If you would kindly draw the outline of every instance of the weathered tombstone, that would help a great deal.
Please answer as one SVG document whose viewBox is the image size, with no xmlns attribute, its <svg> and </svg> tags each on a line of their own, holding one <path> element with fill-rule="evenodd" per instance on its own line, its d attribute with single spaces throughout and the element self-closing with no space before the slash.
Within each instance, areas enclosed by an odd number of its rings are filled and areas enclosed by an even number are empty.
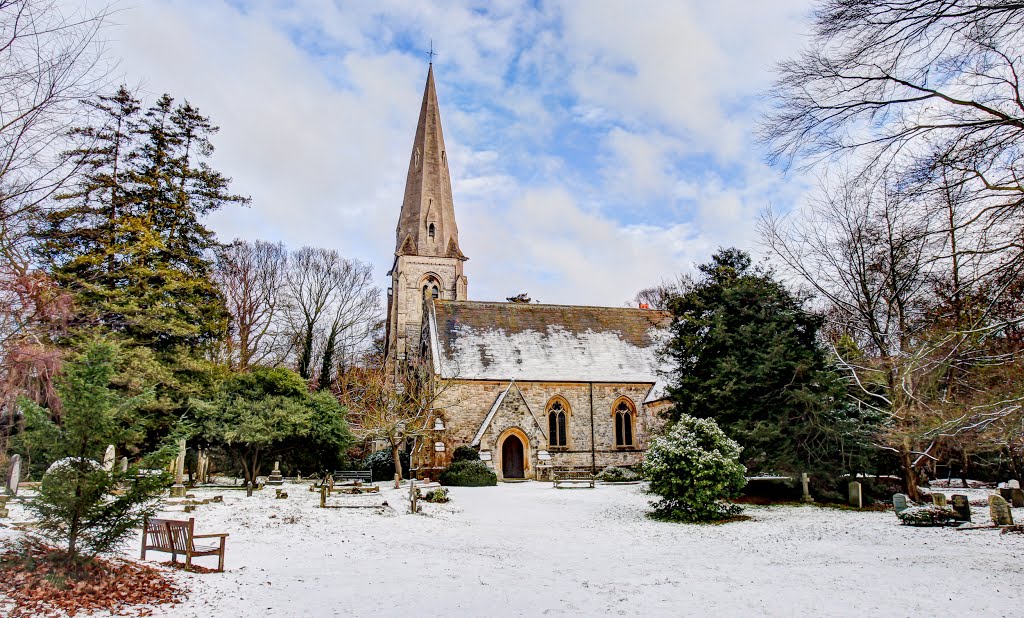
<svg viewBox="0 0 1024 618">
<path fill-rule="evenodd" d="M 956 514 L 956 519 L 959 521 L 971 522 L 971 511 L 968 496 L 960 494 L 952 494 L 951 499 L 952 507 Z"/>
<path fill-rule="evenodd" d="M 9 470 L 6 481 L 6 488 L 9 493 L 13 495 L 17 495 L 21 474 L 21 460 L 20 455 L 16 454 L 10 458 Z"/>
<path fill-rule="evenodd" d="M 893 494 L 892 501 L 894 509 L 897 514 L 901 513 L 909 507 L 907 496 L 901 493 Z"/>
<path fill-rule="evenodd" d="M 186 440 L 182 438 L 179 442 L 179 451 L 178 456 L 175 462 L 175 482 L 170 491 L 170 497 L 176 498 L 185 497 L 186 489 L 183 483 L 184 479 L 184 469 L 186 450 Z"/>
<path fill-rule="evenodd" d="M 801 479 L 803 496 L 802 497 L 803 501 L 809 503 L 814 502 L 814 500 L 811 496 L 809 492 L 809 477 L 807 473 L 801 473 Z"/>
<path fill-rule="evenodd" d="M 1020 482 L 1016 479 L 1012 479 L 1008 481 L 1007 481 L 1006 485 L 1008 488 L 1015 489 L 1020 489 Z"/>
<path fill-rule="evenodd" d="M 196 509 L 196 505 L 189 504 L 184 506 L 184 512 L 189 513 L 194 512 Z"/>
<path fill-rule="evenodd" d="M 6 505 L 9 499 L 10 501 L 10 496 L 0 494 L 0 518 L 6 518 L 10 515 Z"/>
<path fill-rule="evenodd" d="M 251 497 L 253 492 L 253 485 L 251 481 L 250 481 L 246 483 L 246 493 L 247 497 Z"/>
<path fill-rule="evenodd" d="M 114 466 L 115 458 L 115 449 L 114 445 L 108 445 L 104 453 L 102 466 L 105 471 L 112 471 Z"/>
<path fill-rule="evenodd" d="M 288 493 L 284 490 L 280 488 L 276 488 L 276 499 L 287 499 L 288 497 Z"/>
<path fill-rule="evenodd" d="M 849 496 L 848 494 L 849 504 L 859 509 L 863 507 L 862 494 L 862 484 L 856 481 L 849 482 L 848 488 Z"/>
<path fill-rule="evenodd" d="M 989 501 L 990 517 L 994 525 L 1001 526 L 1013 525 L 1013 520 L 1009 505 L 1001 496 L 995 495 L 989 495 Z"/>
<path fill-rule="evenodd" d="M 274 468 L 271 473 L 266 482 L 266 484 L 273 485 L 283 485 L 283 478 L 281 472 L 279 468 L 279 461 L 275 461 Z"/>
<path fill-rule="evenodd" d="M 935 493 L 931 494 L 933 505 L 940 507 L 944 507 L 947 506 L 947 496 L 943 493 Z"/>
<path fill-rule="evenodd" d="M 1010 498 L 1009 500 L 1013 507 L 1024 507 L 1024 491 L 1020 488 L 1010 488 Z"/>
<path fill-rule="evenodd" d="M 216 503 L 223 503 L 223 497 L 222 495 L 212 496 L 211 502 Z"/>
</svg>

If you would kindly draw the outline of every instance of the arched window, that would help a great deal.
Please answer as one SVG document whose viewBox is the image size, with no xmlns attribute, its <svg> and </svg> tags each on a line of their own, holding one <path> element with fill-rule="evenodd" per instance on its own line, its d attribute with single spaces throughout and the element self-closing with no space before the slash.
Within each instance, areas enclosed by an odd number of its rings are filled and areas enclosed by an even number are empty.
<svg viewBox="0 0 1024 618">
<path fill-rule="evenodd" d="M 633 436 L 633 423 L 635 415 L 632 407 L 624 400 L 620 400 L 615 407 L 614 411 L 615 429 L 615 445 L 618 447 L 628 447 L 634 445 Z"/>
<path fill-rule="evenodd" d="M 433 299 L 438 299 L 439 297 L 439 289 L 437 285 L 433 285 L 431 289 L 431 295 Z"/>
<path fill-rule="evenodd" d="M 567 415 L 565 407 L 561 401 L 556 400 L 549 406 L 548 413 L 549 435 L 549 447 L 567 447 Z"/>
<path fill-rule="evenodd" d="M 428 236 L 432 241 L 435 237 L 435 227 L 434 223 L 430 223 L 428 227 Z"/>
</svg>

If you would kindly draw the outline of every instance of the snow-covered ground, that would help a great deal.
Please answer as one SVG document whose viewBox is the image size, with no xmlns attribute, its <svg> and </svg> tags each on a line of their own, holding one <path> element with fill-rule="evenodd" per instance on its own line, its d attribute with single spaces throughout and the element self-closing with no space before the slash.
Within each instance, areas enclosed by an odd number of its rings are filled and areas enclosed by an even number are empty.
<svg viewBox="0 0 1024 618">
<path fill-rule="evenodd" d="M 446 505 L 424 504 L 423 515 L 407 515 L 407 490 L 386 490 L 379 496 L 331 497 L 330 504 L 378 504 L 389 501 L 388 509 L 318 509 L 319 496 L 302 486 L 286 485 L 291 498 L 277 501 L 270 487 L 248 499 L 241 491 L 194 490 L 197 499 L 222 494 L 225 502 L 202 505 L 191 516 L 172 506 L 163 514 L 177 518 L 196 517 L 198 533 L 229 532 L 226 574 L 173 573 L 192 593 L 185 604 L 157 609 L 157 616 L 361 616 L 684 615 L 791 615 L 898 616 L 924 615 L 1021 616 L 1024 536 L 940 528 L 914 528 L 899 525 L 893 512 L 859 512 L 811 506 L 747 507 L 751 520 L 720 525 L 680 525 L 649 520 L 644 514 L 649 498 L 640 485 L 554 490 L 549 483 L 530 482 L 487 488 L 451 488 L 453 501 Z M 987 508 L 974 507 L 975 523 L 988 523 Z M 215 567 L 217 558 L 199 558 L 196 563 Z M 1024 509 L 1015 509 L 1014 518 L 1024 521 Z M 167 554 L 153 553 L 153 561 L 167 560 Z M 12 520 L 25 516 L 15 505 Z"/>
</svg>

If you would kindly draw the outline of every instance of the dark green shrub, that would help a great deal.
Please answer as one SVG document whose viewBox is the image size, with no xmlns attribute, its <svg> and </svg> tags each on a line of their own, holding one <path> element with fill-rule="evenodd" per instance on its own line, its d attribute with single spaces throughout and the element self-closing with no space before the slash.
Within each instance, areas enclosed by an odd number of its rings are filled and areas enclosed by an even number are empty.
<svg viewBox="0 0 1024 618">
<path fill-rule="evenodd" d="M 627 468 L 622 468 L 614 466 L 609 466 L 596 476 L 596 480 L 607 482 L 627 482 L 640 480 L 640 475 L 633 471 Z"/>
<path fill-rule="evenodd" d="M 479 451 L 477 448 L 467 445 L 461 445 L 454 450 L 452 460 L 453 463 L 463 461 L 479 461 Z"/>
<path fill-rule="evenodd" d="M 494 486 L 498 483 L 496 475 L 483 461 L 458 461 L 449 466 L 440 476 L 440 484 L 448 486 L 478 487 L 483 486 Z"/>
<path fill-rule="evenodd" d="M 952 508 L 947 506 L 926 505 L 924 506 L 917 506 L 908 508 L 897 514 L 902 524 L 916 526 L 938 526 L 957 525 L 956 514 Z"/>
<path fill-rule="evenodd" d="M 395 473 L 395 468 L 392 453 L 390 448 L 385 448 L 372 453 L 363 460 L 362 469 L 372 471 L 372 479 L 375 481 L 382 481 L 393 480 Z M 400 462 L 402 467 L 403 479 L 409 476 L 409 459 L 408 454 L 404 452 L 400 452 Z"/>
<path fill-rule="evenodd" d="M 698 522 L 722 519 L 739 512 L 739 508 L 725 501 L 738 495 L 746 483 L 744 466 L 739 463 L 741 449 L 736 442 L 728 438 L 713 420 L 696 418 L 684 414 L 675 422 L 667 433 L 654 439 L 647 452 L 643 468 L 646 477 L 650 482 L 650 491 L 660 496 L 660 500 L 652 504 L 655 517 L 672 521 Z"/>
<path fill-rule="evenodd" d="M 423 498 L 425 501 L 433 503 L 446 503 L 450 501 L 448 489 L 444 488 L 439 488 L 433 490 L 427 491 Z"/>
</svg>

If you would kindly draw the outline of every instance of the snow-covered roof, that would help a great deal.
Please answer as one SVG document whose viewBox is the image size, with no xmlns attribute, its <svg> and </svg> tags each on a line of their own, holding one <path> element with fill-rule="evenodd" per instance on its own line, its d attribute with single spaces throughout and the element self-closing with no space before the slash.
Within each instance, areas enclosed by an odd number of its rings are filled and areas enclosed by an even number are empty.
<svg viewBox="0 0 1024 618">
<path fill-rule="evenodd" d="M 501 380 L 659 383 L 658 349 L 671 321 L 671 314 L 664 311 L 626 308 L 434 300 L 428 314 L 430 337 L 435 371 L 444 377 L 471 380 Z"/>
</svg>

